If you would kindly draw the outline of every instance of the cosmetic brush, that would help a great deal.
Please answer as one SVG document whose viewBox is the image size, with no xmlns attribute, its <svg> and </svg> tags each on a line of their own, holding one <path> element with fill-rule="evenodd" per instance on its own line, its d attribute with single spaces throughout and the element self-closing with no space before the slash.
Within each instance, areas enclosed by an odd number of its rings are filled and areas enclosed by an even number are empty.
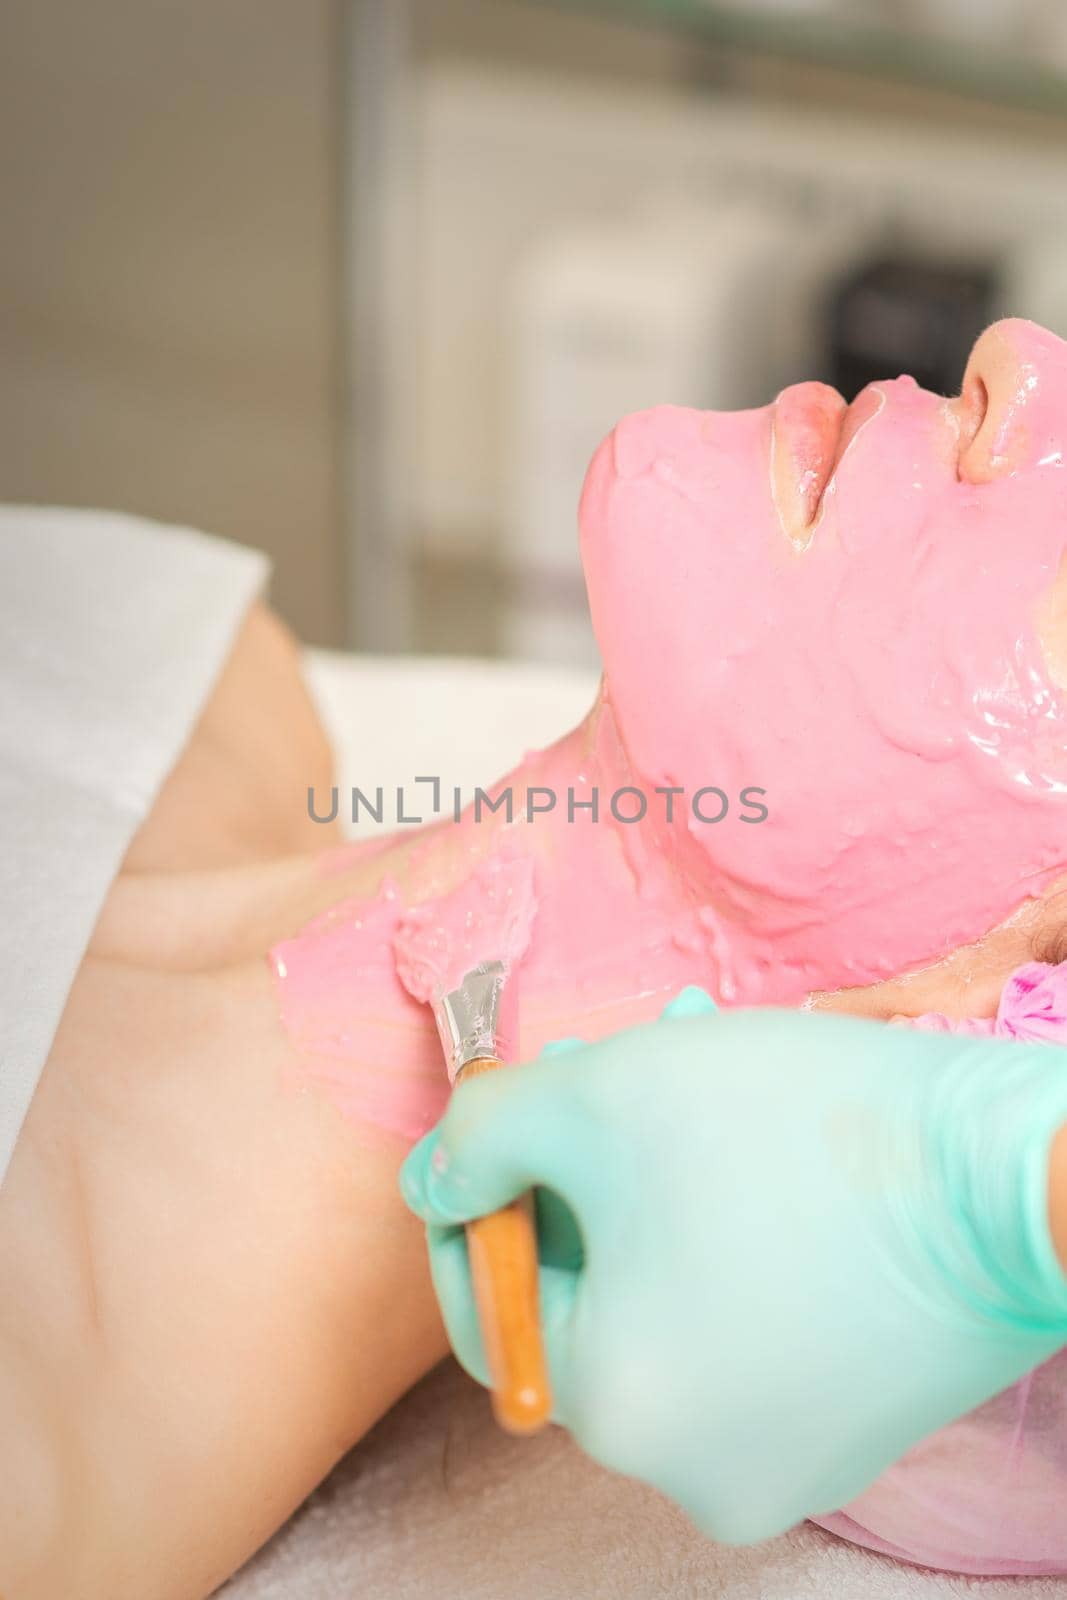
<svg viewBox="0 0 1067 1600">
<path fill-rule="evenodd" d="M 492 857 L 449 897 L 414 907 L 400 923 L 394 945 L 398 975 L 413 997 L 432 1006 L 450 1081 L 454 1086 L 513 1061 L 517 1043 L 518 967 L 528 946 L 535 905 L 532 863 L 526 858 L 502 861 Z M 532 1194 L 528 1193 L 498 1211 L 468 1223 L 466 1229 L 474 1295 L 487 1359 L 494 1414 L 502 1427 L 515 1435 L 536 1432 L 550 1417 L 551 1395 L 539 1318 L 538 1257 Z"/>
</svg>

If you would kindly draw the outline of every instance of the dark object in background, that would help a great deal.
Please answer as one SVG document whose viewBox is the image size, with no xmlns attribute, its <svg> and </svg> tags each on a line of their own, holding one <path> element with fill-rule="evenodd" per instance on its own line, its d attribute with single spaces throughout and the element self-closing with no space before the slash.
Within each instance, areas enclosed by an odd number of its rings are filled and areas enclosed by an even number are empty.
<svg viewBox="0 0 1067 1600">
<path fill-rule="evenodd" d="M 828 379 L 849 402 L 870 381 L 909 374 L 931 391 L 947 395 L 958 393 L 967 357 L 975 339 L 996 315 L 997 272 L 991 264 L 944 264 L 903 257 L 885 257 L 865 263 L 845 276 L 831 293 L 827 315 Z"/>
</svg>

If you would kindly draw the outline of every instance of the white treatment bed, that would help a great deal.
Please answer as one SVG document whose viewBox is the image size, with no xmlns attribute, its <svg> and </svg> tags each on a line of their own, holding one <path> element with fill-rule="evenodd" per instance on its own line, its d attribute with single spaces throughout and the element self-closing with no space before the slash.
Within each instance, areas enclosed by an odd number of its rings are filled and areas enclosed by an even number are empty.
<svg viewBox="0 0 1067 1600">
<path fill-rule="evenodd" d="M 807 1525 L 752 1550 L 715 1547 L 660 1495 L 596 1467 L 555 1427 L 529 1442 L 509 1439 L 495 1429 L 484 1394 L 448 1361 L 408 1395 L 346 1459 L 264 1550 L 219 1592 L 228 1600 L 652 1600 L 659 1596 L 682 1600 L 931 1600 L 1036 1600 L 1066 1593 L 1062 1580 L 971 1580 L 907 1567 L 851 1547 Z M 341 784 L 391 788 L 422 775 L 438 775 L 447 796 L 453 783 L 469 788 L 503 772 L 525 749 L 547 742 L 580 719 L 593 697 L 592 677 L 538 668 L 467 662 L 383 661 L 316 654 L 309 659 L 309 677 L 338 752 Z"/>
</svg>

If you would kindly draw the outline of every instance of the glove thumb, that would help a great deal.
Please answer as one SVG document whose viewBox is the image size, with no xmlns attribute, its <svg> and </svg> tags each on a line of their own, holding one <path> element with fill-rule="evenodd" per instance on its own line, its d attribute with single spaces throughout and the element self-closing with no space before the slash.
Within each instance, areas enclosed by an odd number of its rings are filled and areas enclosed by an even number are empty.
<svg viewBox="0 0 1067 1600">
<path fill-rule="evenodd" d="M 482 1075 L 457 1089 L 441 1122 L 412 1149 L 401 1170 L 400 1187 L 408 1206 L 429 1225 L 451 1226 L 498 1209 L 533 1186 L 554 1189 L 579 1215 L 595 1190 L 594 1176 L 604 1155 L 605 1134 L 602 1122 L 591 1114 L 582 1085 L 582 1058 L 591 1047 L 577 1047 L 562 1056 Z"/>
</svg>

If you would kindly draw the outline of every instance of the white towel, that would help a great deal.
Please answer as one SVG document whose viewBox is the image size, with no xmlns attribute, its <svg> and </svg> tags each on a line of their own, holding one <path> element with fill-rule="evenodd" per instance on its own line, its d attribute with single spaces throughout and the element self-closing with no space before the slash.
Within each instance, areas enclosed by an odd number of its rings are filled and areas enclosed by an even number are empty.
<svg viewBox="0 0 1067 1600">
<path fill-rule="evenodd" d="M 252 597 L 263 584 L 268 565 L 260 554 L 193 533 L 114 514 L 44 508 L 0 507 L 0 934 L 0 1181 L 8 1162 L 101 905 L 135 832 L 188 737 Z"/>
<path fill-rule="evenodd" d="M 1064 1586 L 1059 1579 L 968 1579 L 909 1567 L 845 1544 L 807 1524 L 756 1548 L 718 1547 L 700 1535 L 682 1513 L 654 1492 L 596 1466 L 556 1427 L 530 1440 L 509 1439 L 493 1423 L 485 1394 L 449 1361 L 402 1401 L 342 1464 L 269 1545 L 220 1592 L 221 1600 L 607 1600 L 892 1600 L 1063 1600 Z"/>
</svg>

